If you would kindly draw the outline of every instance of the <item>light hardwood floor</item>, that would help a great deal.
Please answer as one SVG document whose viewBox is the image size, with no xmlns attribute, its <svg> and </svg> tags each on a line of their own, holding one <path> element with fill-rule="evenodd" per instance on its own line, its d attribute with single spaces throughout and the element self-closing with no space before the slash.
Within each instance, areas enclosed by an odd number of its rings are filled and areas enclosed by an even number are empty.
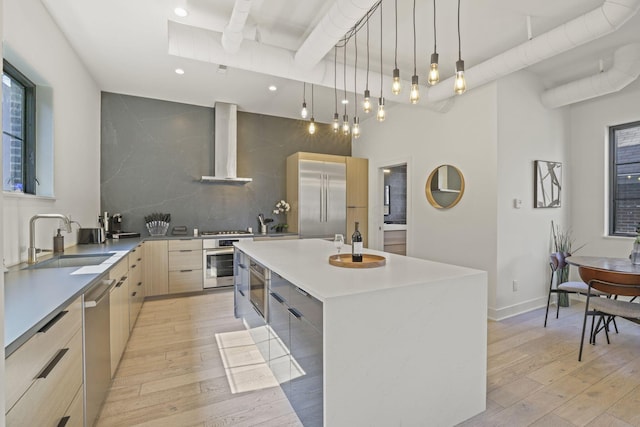
<svg viewBox="0 0 640 427">
<path fill-rule="evenodd" d="M 242 323 L 233 317 L 233 295 L 230 290 L 203 295 L 145 302 L 98 421 L 98 426 L 301 426 L 300 422 L 269 371 Z M 561 308 L 560 319 L 550 318 L 546 329 L 542 327 L 544 311 L 538 310 L 499 322 L 488 322 L 488 355 L 487 410 L 460 426 L 640 426 L 640 326 L 621 320 L 617 321 L 621 334 L 611 336 L 611 345 L 607 345 L 604 336 L 599 336 L 597 346 L 586 345 L 582 363 L 577 361 L 579 341 L 584 305 L 574 302 L 571 308 Z M 423 426 L 430 426 L 427 417 Z"/>
</svg>

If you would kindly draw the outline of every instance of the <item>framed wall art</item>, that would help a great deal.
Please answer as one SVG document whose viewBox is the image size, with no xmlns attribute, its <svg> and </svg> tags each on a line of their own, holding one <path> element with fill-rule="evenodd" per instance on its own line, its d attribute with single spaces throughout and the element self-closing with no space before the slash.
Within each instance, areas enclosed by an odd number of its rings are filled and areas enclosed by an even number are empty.
<svg viewBox="0 0 640 427">
<path fill-rule="evenodd" d="M 562 171 L 562 163 L 558 162 L 537 160 L 534 162 L 535 172 L 534 207 L 537 208 L 557 208 L 561 207 Z"/>
</svg>

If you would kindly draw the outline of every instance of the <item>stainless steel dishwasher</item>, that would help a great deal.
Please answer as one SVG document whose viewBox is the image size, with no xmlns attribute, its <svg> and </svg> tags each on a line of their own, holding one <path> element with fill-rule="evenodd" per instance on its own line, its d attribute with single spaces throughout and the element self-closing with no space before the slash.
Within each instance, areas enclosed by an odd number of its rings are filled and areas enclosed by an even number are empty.
<svg viewBox="0 0 640 427">
<path fill-rule="evenodd" d="M 110 343 L 110 289 L 115 284 L 115 280 L 102 279 L 84 295 L 84 310 L 83 314 L 84 328 L 83 349 L 84 363 L 85 425 L 89 427 L 93 426 L 106 396 L 111 380 Z"/>
</svg>

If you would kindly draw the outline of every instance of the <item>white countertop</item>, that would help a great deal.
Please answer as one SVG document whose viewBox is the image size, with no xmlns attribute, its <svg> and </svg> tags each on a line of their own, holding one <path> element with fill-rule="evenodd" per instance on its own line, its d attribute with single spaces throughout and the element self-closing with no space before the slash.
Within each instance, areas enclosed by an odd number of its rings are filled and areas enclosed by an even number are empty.
<svg viewBox="0 0 640 427">
<path fill-rule="evenodd" d="M 235 243 L 238 248 L 265 266 L 306 291 L 323 302 L 329 299 L 369 292 L 438 282 L 461 277 L 487 274 L 479 270 L 366 249 L 365 253 L 381 255 L 386 257 L 386 266 L 367 269 L 352 269 L 333 266 L 328 263 L 329 256 L 337 253 L 332 242 L 319 239 L 303 239 L 299 240 L 267 241 L 255 242 L 246 240 Z M 341 253 L 350 253 L 351 247 L 345 244 Z"/>
</svg>

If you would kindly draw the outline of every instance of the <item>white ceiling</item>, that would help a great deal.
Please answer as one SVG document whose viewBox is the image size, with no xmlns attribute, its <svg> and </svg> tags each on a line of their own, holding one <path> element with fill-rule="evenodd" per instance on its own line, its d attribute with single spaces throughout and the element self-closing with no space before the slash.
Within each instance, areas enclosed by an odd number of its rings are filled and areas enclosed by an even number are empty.
<svg viewBox="0 0 640 427">
<path fill-rule="evenodd" d="M 298 117 L 302 96 L 302 82 L 232 67 L 224 74 L 218 73 L 217 58 L 202 61 L 169 55 L 169 21 L 218 32 L 223 30 L 233 10 L 234 0 L 41 0 L 94 77 L 101 90 L 213 107 L 216 101 L 236 103 L 241 110 L 287 117 Z M 473 1 L 463 0 L 461 7 L 461 31 L 462 53 L 467 69 L 527 40 L 526 16 L 531 16 L 533 37 L 602 5 L 603 0 L 493 0 Z M 259 41 L 264 49 L 275 47 L 289 50 L 294 54 L 321 19 L 334 4 L 336 0 L 253 0 L 244 36 Z M 549 87 L 596 73 L 601 59 L 607 67 L 615 49 L 627 43 L 640 41 L 640 14 L 636 14 L 616 32 L 529 67 Z M 450 77 L 453 73 L 458 52 L 456 28 L 457 2 L 439 0 L 437 4 L 437 36 L 442 78 Z M 429 57 L 433 49 L 433 0 L 416 0 L 417 66 L 421 82 L 425 83 Z M 405 81 L 413 74 L 412 0 L 398 0 L 398 65 Z M 388 76 L 394 67 L 394 1 L 383 0 L 383 68 Z M 315 115 L 317 121 L 330 121 L 334 110 L 334 87 L 315 87 Z M 379 11 L 370 20 L 370 62 L 372 72 L 380 69 Z M 358 68 L 366 67 L 366 40 L 364 31 L 358 34 Z M 186 18 L 175 17 L 173 9 L 181 4 L 190 12 Z M 354 55 L 352 42 L 346 62 L 353 65 Z M 186 70 L 184 75 L 177 75 L 173 70 L 178 67 Z M 372 94 L 379 89 L 379 82 L 371 83 Z M 266 89 L 271 83 L 279 87 L 275 93 Z M 362 92 L 364 81 L 358 79 L 358 93 Z M 333 65 L 332 49 L 325 57 Z M 340 67 L 338 67 L 338 87 L 342 87 Z M 240 48 L 241 53 L 252 41 L 245 41 Z M 307 86 L 307 102 L 310 107 L 310 91 Z M 349 87 L 354 76 L 348 76 Z M 400 96 L 408 97 L 406 89 Z M 337 62 L 342 63 L 341 53 Z"/>
</svg>

